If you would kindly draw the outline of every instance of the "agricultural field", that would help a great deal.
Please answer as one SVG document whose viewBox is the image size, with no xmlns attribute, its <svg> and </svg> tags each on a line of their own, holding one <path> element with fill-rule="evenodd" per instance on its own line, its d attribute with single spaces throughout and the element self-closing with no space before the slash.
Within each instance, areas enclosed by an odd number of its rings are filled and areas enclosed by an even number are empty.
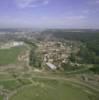
<svg viewBox="0 0 99 100">
<path fill-rule="evenodd" d="M 87 89 L 78 86 L 74 84 L 74 85 L 70 83 L 65 81 L 49 80 L 39 79 L 35 78 L 35 80 L 33 77 L 33 80 L 32 85 L 24 87 L 25 88 L 21 88 L 9 99 L 12 100 L 99 100 L 95 98 L 96 99 L 90 99 L 92 95 L 93 98 L 94 97 L 94 93 L 86 88 Z"/>
<path fill-rule="evenodd" d="M 21 85 L 18 81 L 14 80 L 3 80 L 5 81 L 0 81 L 0 87 L 1 85 L 4 89 L 11 90 L 12 90 L 19 87 Z"/>
<path fill-rule="evenodd" d="M 25 47 L 21 46 L 17 47 L 13 47 L 9 49 L 0 49 L 0 65 L 2 65 L 15 64 L 17 62 L 18 56 L 22 51 L 22 49 L 23 51 Z"/>
<path fill-rule="evenodd" d="M 0 100 L 3 100 L 3 96 L 0 96 Z"/>
<path fill-rule="evenodd" d="M 0 80 L 2 80 L 13 79 L 13 76 L 10 74 L 3 73 L 5 74 L 1 73 L 3 74 L 0 73 Z"/>
</svg>

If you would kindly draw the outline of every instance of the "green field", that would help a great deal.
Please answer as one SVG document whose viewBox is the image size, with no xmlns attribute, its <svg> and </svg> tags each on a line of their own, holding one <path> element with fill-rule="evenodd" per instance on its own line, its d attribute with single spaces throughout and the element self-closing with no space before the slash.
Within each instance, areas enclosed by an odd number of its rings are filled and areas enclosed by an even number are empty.
<svg viewBox="0 0 99 100">
<path fill-rule="evenodd" d="M 48 80 L 44 81 L 44 80 L 33 79 L 33 83 L 31 87 L 31 85 L 23 88 L 19 89 L 16 94 L 15 94 L 9 99 L 12 100 L 99 100 L 99 99 L 93 98 L 92 98 L 93 96 L 89 94 L 90 92 L 92 93 L 94 93 L 89 90 L 89 92 L 89 93 L 88 93 L 84 91 L 82 87 L 82 89 L 77 87 L 73 86 L 67 82 L 62 81 Z M 90 99 L 91 98 L 93 99 Z"/>
<path fill-rule="evenodd" d="M 0 100 L 3 100 L 3 96 L 0 96 Z"/>
<path fill-rule="evenodd" d="M 0 79 L 0 86 L 1 86 L 5 89 L 9 90 L 13 90 L 19 87 L 20 85 L 21 87 L 21 83 L 17 82 L 19 81 L 13 80 L 7 80 L 1 81 Z"/>
<path fill-rule="evenodd" d="M 14 48 L 6 49 L 0 49 L 0 65 L 12 64 L 16 63 L 18 55 L 19 55 L 24 48 L 25 47 L 12 47 Z"/>
<path fill-rule="evenodd" d="M 0 80 L 4 80 L 11 79 L 14 77 L 10 74 L 7 74 L 3 73 L 5 74 L 0 74 Z"/>
</svg>

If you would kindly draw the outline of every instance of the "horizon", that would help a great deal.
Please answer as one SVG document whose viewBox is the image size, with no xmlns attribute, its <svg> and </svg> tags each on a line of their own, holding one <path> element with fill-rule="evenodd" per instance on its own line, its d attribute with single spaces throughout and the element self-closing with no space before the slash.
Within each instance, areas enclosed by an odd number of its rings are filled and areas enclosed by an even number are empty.
<svg viewBox="0 0 99 100">
<path fill-rule="evenodd" d="M 36 28 L 43 29 L 47 28 L 72 29 L 99 29 L 99 0 L 63 0 L 59 1 L 61 0 L 1 0 L 0 3 L 0 29 L 5 28 Z"/>
</svg>

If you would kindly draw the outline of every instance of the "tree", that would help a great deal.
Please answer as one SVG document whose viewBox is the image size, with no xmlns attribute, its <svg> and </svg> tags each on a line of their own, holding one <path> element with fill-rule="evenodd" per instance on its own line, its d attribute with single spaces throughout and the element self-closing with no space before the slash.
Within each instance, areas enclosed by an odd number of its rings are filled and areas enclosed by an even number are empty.
<svg viewBox="0 0 99 100">
<path fill-rule="evenodd" d="M 94 65 L 94 67 L 92 68 L 89 69 L 95 73 L 95 74 L 99 74 L 99 65 Z"/>
<path fill-rule="evenodd" d="M 75 62 L 76 62 L 76 55 L 73 53 L 71 53 L 70 58 L 69 56 L 70 61 Z"/>
</svg>

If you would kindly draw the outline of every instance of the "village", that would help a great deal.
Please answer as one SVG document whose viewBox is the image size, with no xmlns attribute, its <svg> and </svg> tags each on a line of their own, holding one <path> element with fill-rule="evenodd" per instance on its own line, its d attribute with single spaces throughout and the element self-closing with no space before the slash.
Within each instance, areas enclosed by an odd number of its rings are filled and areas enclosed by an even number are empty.
<svg viewBox="0 0 99 100">
<path fill-rule="evenodd" d="M 43 66 L 44 64 L 47 65 L 50 69 L 55 70 L 58 68 L 61 68 L 62 63 L 68 63 L 69 59 L 68 59 L 70 56 L 73 49 L 73 43 L 69 41 L 64 42 L 54 41 L 43 41 L 39 43 L 38 46 L 39 52 L 41 52 L 43 56 Z"/>
</svg>

